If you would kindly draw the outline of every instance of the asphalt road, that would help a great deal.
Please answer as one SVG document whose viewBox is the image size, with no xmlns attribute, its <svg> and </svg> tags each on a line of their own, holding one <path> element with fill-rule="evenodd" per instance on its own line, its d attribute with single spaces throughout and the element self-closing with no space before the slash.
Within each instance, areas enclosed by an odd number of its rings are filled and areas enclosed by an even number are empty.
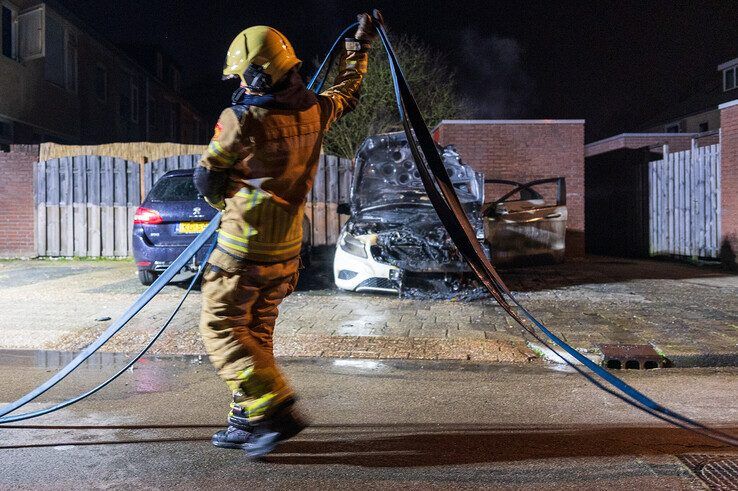
<svg viewBox="0 0 738 491">
<path fill-rule="evenodd" d="M 248 461 L 242 451 L 217 449 L 209 445 L 209 437 L 224 420 L 228 395 L 206 360 L 165 358 L 144 360 L 104 392 L 56 414 L 0 430 L 0 488 L 54 489 L 199 488 L 222 489 L 427 489 L 431 488 L 642 489 L 701 489 L 705 485 L 679 460 L 686 455 L 707 454 L 738 456 L 737 450 L 667 426 L 596 390 L 576 374 L 538 365 L 478 365 L 450 362 L 382 362 L 370 360 L 286 360 L 285 370 L 302 396 L 300 405 L 310 418 L 311 427 L 261 462 Z M 673 369 L 623 373 L 626 380 L 658 400 L 685 414 L 738 433 L 738 368 L 714 369 Z M 64 360 L 52 353 L 23 356 L 0 352 L 0 403 L 7 403 L 46 379 Z M 111 372 L 122 358 L 103 354 L 29 410 L 75 393 Z"/>
</svg>

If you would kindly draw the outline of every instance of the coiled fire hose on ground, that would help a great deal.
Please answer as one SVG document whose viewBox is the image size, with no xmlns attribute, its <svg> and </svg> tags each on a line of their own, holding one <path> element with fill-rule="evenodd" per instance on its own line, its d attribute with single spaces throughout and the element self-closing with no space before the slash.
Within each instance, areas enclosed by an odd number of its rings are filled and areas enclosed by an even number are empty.
<svg viewBox="0 0 738 491">
<path fill-rule="evenodd" d="M 389 62 L 398 110 L 416 165 L 429 198 L 455 245 L 479 280 L 503 309 L 529 334 L 550 349 L 550 341 L 557 345 L 582 366 L 553 350 L 563 361 L 597 387 L 632 406 L 666 422 L 737 447 L 738 439 L 722 431 L 705 426 L 658 403 L 587 358 L 555 335 L 539 321 L 515 298 L 484 253 L 464 212 L 432 138 L 405 78 L 379 15 L 374 11 L 374 21 Z M 14 402 L 0 409 L 0 424 L 33 418 L 68 406 L 102 389 L 135 363 L 154 343 L 167 327 L 181 306 L 203 268 L 201 267 L 182 299 L 164 324 L 141 351 L 121 370 L 94 389 L 45 409 L 11 416 L 5 416 L 25 405 L 50 389 L 73 371 L 126 325 L 216 233 L 220 217 L 219 213 L 194 241 L 134 304 L 99 337 L 66 366 L 45 383 Z M 320 92 L 341 46 L 342 39 L 357 25 L 353 23 L 341 33 L 307 86 Z M 533 326 L 526 324 L 526 318 Z"/>
</svg>

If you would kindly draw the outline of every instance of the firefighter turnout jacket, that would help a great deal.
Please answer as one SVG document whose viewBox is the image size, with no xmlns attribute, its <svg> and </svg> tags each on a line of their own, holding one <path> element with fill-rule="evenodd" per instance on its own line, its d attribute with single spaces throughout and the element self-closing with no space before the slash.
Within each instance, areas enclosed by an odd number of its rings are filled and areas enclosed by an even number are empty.
<svg viewBox="0 0 738 491">
<path fill-rule="evenodd" d="M 332 86 L 317 96 L 305 86 L 296 70 L 292 70 L 270 93 L 257 95 L 241 92 L 234 96 L 234 105 L 221 113 L 214 135 L 196 170 L 194 183 L 211 204 L 225 204 L 216 248 L 208 262 L 233 273 L 242 260 L 271 263 L 289 260 L 299 256 L 302 242 L 302 224 L 306 197 L 313 184 L 319 161 L 324 134 L 333 122 L 356 107 L 363 77 L 367 70 L 368 44 L 347 38 L 346 48 L 339 62 L 339 72 Z"/>
</svg>

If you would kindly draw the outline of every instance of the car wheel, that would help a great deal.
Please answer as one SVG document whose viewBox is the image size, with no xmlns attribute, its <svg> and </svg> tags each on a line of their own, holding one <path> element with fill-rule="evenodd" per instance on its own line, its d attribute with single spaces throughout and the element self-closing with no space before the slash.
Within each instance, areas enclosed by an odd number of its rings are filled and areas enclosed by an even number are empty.
<svg viewBox="0 0 738 491">
<path fill-rule="evenodd" d="M 147 270 L 138 270 L 138 276 L 140 281 L 142 285 L 146 286 L 150 286 L 157 278 L 157 274 L 151 271 Z"/>
</svg>

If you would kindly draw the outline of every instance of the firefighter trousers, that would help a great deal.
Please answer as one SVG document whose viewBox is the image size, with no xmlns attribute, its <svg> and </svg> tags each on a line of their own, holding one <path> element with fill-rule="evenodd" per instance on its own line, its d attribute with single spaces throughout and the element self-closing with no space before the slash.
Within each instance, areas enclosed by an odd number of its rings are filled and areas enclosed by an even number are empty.
<svg viewBox="0 0 738 491">
<path fill-rule="evenodd" d="M 254 421 L 269 414 L 270 409 L 293 396 L 293 392 L 275 363 L 273 352 L 273 333 L 278 313 L 278 307 L 284 298 L 294 291 L 298 278 L 299 258 L 284 262 L 272 263 L 239 262 L 237 267 L 222 268 L 211 263 L 206 265 L 202 285 L 202 310 L 200 322 L 200 332 L 210 360 L 233 393 L 235 402 L 247 412 L 249 419 Z"/>
</svg>

